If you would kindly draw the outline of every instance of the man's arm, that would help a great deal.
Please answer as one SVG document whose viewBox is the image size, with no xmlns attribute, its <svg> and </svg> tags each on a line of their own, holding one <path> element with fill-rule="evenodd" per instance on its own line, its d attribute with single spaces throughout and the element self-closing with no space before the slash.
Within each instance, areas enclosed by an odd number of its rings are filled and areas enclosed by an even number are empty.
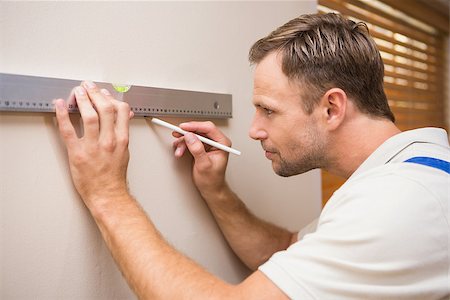
<svg viewBox="0 0 450 300">
<path fill-rule="evenodd" d="M 172 134 L 179 139 L 174 142 L 175 156 L 181 156 L 188 149 L 194 158 L 193 173 L 193 179 L 203 198 L 208 205 L 220 228 L 233 250 L 238 256 L 250 269 L 255 270 L 276 252 L 284 250 L 293 243 L 297 241 L 297 234 L 260 219 L 253 215 L 246 206 L 229 187 L 225 179 L 225 171 L 229 154 L 223 151 L 212 148 L 205 149 L 204 145 L 192 134 L 187 134 L 183 137 L 176 133 Z M 231 141 L 218 130 L 212 122 L 191 122 L 179 124 L 184 130 L 199 133 L 231 147 Z"/>
<path fill-rule="evenodd" d="M 92 214 L 101 231 L 103 237 L 115 260 L 129 284 L 140 299 L 283 299 L 284 295 L 274 284 L 259 271 L 237 286 L 230 285 L 214 276 L 186 257 L 169 246 L 148 218 L 140 206 L 130 195 L 107 200 L 100 206 L 91 209 Z"/>
<path fill-rule="evenodd" d="M 226 186 L 225 191 L 211 197 L 205 199 L 220 228 L 233 250 L 244 263 L 252 270 L 256 270 L 259 266 L 265 262 L 276 252 L 287 249 L 292 243 L 296 241 L 297 234 L 292 233 L 287 230 L 260 219 L 253 215 L 237 195 Z"/>
<path fill-rule="evenodd" d="M 285 295 L 266 277 L 261 272 L 257 271 L 241 284 L 235 286 L 226 283 L 215 277 L 168 245 L 158 232 L 137 202 L 129 194 L 126 182 L 126 174 L 129 157 L 128 148 L 128 125 L 130 110 L 127 104 L 115 100 L 104 90 L 101 94 L 95 86 L 83 83 L 84 88 L 78 87 L 74 93 L 83 120 L 84 136 L 78 139 L 69 117 L 63 99 L 56 100 L 56 112 L 61 136 L 67 148 L 71 173 L 75 187 L 94 218 L 110 251 L 129 284 L 140 299 L 222 299 L 226 298 L 237 299 L 286 299 Z"/>
</svg>

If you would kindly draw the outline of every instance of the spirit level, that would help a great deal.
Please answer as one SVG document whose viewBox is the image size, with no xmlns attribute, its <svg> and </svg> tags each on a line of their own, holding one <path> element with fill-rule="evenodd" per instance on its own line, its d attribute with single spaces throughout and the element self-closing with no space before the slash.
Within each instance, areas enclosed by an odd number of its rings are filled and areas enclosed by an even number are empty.
<svg viewBox="0 0 450 300">
<path fill-rule="evenodd" d="M 108 89 L 117 99 L 127 102 L 136 116 L 164 116 L 206 118 L 232 118 L 232 96 L 228 94 L 223 94 L 139 86 L 132 86 L 124 93 L 117 92 L 110 83 L 96 82 L 99 87 Z M 71 97 L 72 89 L 76 86 L 80 85 L 81 81 L 65 79 L 33 76 L 0 73 L 0 111 L 27 112 L 54 112 L 53 100 L 58 98 L 69 99 L 68 106 L 70 112 L 74 113 L 78 111 L 75 101 Z"/>
</svg>

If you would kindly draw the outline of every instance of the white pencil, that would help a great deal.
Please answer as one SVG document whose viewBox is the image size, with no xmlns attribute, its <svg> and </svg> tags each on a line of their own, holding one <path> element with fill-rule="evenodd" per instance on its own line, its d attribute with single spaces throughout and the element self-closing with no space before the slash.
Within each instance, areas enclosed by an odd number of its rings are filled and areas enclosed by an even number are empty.
<svg viewBox="0 0 450 300">
<path fill-rule="evenodd" d="M 200 141 L 216 148 L 237 155 L 241 155 L 241 152 L 237 150 L 219 143 L 217 142 L 202 136 L 195 134 Z M 179 127 L 164 121 L 157 118 L 152 118 L 152 123 L 165 127 L 181 134 L 184 135 L 189 132 L 184 130 Z"/>
</svg>

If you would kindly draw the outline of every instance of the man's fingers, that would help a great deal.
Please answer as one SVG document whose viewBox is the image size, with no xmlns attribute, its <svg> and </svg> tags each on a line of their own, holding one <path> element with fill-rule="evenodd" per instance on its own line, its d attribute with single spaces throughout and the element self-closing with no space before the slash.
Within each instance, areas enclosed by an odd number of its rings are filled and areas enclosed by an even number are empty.
<svg viewBox="0 0 450 300">
<path fill-rule="evenodd" d="M 203 135 L 213 140 L 225 145 L 230 146 L 231 146 L 231 142 L 215 125 L 215 124 L 210 121 L 203 122 L 199 122 L 191 121 L 193 122 L 182 123 L 180 124 L 180 128 L 187 131 L 192 132 Z"/>
<path fill-rule="evenodd" d="M 129 137 L 129 122 L 130 118 L 134 115 L 131 111 L 128 103 L 112 99 L 111 101 L 115 108 L 116 114 L 115 130 L 116 134 L 116 138 L 117 142 L 122 143 L 124 145 L 128 145 Z"/>
<path fill-rule="evenodd" d="M 69 117 L 69 114 L 66 107 L 64 99 L 58 99 L 54 102 L 56 110 L 56 115 L 60 134 L 64 142 L 69 149 L 72 145 L 76 142 L 78 138 Z"/>
<path fill-rule="evenodd" d="M 175 131 L 173 131 L 172 134 L 173 137 L 178 138 L 182 137 L 183 135 Z"/>
<path fill-rule="evenodd" d="M 186 133 L 184 137 L 185 144 L 194 158 L 195 159 L 195 163 L 199 169 L 202 169 L 210 167 L 212 163 L 209 157 L 208 156 L 204 146 L 202 142 L 192 133 Z"/>
<path fill-rule="evenodd" d="M 187 148 L 185 142 L 184 135 L 174 131 L 172 134 L 173 137 L 177 138 L 173 143 L 173 147 L 175 151 L 175 156 L 177 157 L 181 157 L 184 153 Z M 203 144 L 203 148 L 204 147 L 206 152 L 210 152 L 211 150 L 216 149 L 216 148 L 206 144 Z"/>
<path fill-rule="evenodd" d="M 81 84 L 87 91 L 92 103 L 93 103 L 98 114 L 100 121 L 100 139 L 108 142 L 112 142 L 114 138 L 114 127 L 116 116 L 116 111 L 115 107 L 112 102 L 113 97 L 111 95 L 106 89 L 103 89 L 101 93 L 99 89 L 92 81 L 85 81 Z"/>
<path fill-rule="evenodd" d="M 99 134 L 99 120 L 97 112 L 94 109 L 86 91 L 83 87 L 79 86 L 75 88 L 75 96 L 78 107 L 83 121 L 84 133 L 85 137 L 90 138 L 97 138 Z"/>
<path fill-rule="evenodd" d="M 175 151 L 174 153 L 175 157 L 179 158 L 179 157 L 183 156 L 187 148 L 187 147 L 184 141 L 184 138 L 180 138 L 173 143 Z"/>
</svg>

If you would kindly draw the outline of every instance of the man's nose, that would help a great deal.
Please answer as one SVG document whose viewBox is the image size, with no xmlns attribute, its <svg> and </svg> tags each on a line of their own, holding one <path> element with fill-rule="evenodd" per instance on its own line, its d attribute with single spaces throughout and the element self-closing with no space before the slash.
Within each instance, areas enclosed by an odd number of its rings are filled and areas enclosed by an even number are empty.
<svg viewBox="0 0 450 300">
<path fill-rule="evenodd" d="M 253 139 L 256 140 L 262 140 L 267 138 L 267 131 L 265 130 L 264 129 L 257 118 L 255 117 L 252 122 L 249 132 L 249 136 Z"/>
</svg>

